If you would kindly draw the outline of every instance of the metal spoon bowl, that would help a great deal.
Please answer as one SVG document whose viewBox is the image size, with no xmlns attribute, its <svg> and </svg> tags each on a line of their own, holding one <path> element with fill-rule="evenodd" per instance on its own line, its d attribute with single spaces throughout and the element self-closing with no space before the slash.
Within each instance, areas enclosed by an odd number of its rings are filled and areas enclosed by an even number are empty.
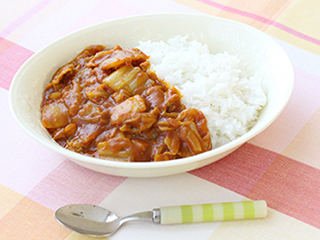
<svg viewBox="0 0 320 240">
<path fill-rule="evenodd" d="M 120 226 L 126 222 L 136 220 L 150 221 L 157 222 L 156 217 L 154 212 L 150 211 L 135 214 L 121 218 L 112 212 L 104 208 L 95 205 L 85 204 L 75 204 L 69 205 L 59 208 L 55 213 L 56 220 L 66 227 L 76 232 L 87 235 L 94 236 L 109 236 L 115 233 L 120 227 Z"/>
</svg>

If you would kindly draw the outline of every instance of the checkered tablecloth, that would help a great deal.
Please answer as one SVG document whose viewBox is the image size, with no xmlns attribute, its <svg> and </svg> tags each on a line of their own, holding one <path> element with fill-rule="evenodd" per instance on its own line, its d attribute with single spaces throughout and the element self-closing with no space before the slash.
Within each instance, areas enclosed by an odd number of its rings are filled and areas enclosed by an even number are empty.
<svg viewBox="0 0 320 240">
<path fill-rule="evenodd" d="M 265 199 L 269 207 L 269 216 L 265 219 L 165 226 L 148 223 L 132 223 L 125 226 L 109 239 L 193 239 L 223 240 L 228 239 L 268 239 L 272 240 L 295 239 L 320 239 L 320 57 L 320 0 L 161 0 L 89 0 L 0 0 L 0 154 L 0 240 L 22 239 L 26 240 L 49 239 L 79 240 L 92 238 L 78 234 L 61 226 L 54 218 L 54 211 L 59 207 L 67 204 L 84 202 L 99 205 L 110 209 L 121 216 L 162 206 L 184 204 L 193 204 L 213 202 L 240 201 L 246 199 Z M 75 30 L 103 21 L 133 15 L 160 12 L 202 13 L 239 21 L 257 28 L 272 36 L 286 51 L 294 66 L 296 81 L 293 95 L 287 106 L 279 117 L 270 127 L 230 155 L 215 163 L 190 172 L 167 177 L 143 179 L 111 176 L 91 171 L 79 166 L 39 144 L 26 135 L 14 120 L 9 108 L 8 99 L 8 90 L 13 77 L 21 65 L 38 50 L 58 38 Z"/>
</svg>

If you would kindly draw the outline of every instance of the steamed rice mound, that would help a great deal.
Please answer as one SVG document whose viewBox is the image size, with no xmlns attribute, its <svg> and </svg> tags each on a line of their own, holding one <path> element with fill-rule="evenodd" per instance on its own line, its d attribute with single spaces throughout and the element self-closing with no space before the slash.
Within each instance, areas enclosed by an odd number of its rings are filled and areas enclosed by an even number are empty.
<svg viewBox="0 0 320 240">
<path fill-rule="evenodd" d="M 195 40 L 191 41 L 187 40 L 187 36 L 177 36 L 165 42 L 152 42 L 150 41 L 140 42 L 138 48 L 150 56 L 151 67 L 157 74 L 161 78 L 178 88 L 183 96 L 182 100 L 185 105 L 190 108 L 196 108 L 202 111 L 207 119 L 212 141 L 213 148 L 221 146 L 239 137 L 248 132 L 258 119 L 260 110 L 266 105 L 267 98 L 263 90 L 262 80 L 260 76 L 248 76 L 246 72 L 240 68 L 240 59 L 227 53 L 211 54 L 207 46 Z"/>
</svg>

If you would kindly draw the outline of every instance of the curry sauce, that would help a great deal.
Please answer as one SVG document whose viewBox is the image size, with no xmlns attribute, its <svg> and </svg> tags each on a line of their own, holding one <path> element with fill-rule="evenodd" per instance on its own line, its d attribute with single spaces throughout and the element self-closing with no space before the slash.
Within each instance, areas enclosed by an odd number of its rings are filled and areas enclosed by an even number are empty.
<svg viewBox="0 0 320 240">
<path fill-rule="evenodd" d="M 102 159 L 110 157 L 117 161 L 126 161 L 137 162 L 170 160 L 187 157 L 207 151 L 212 148 L 210 135 L 207 125 L 207 121 L 202 112 L 193 108 L 186 108 L 181 102 L 182 96 L 178 90 L 157 77 L 156 73 L 151 70 L 147 55 L 135 48 L 129 48 L 123 49 L 119 46 L 109 49 L 101 45 L 92 45 L 83 50 L 75 59 L 58 69 L 45 89 L 41 106 L 41 122 L 56 142 L 65 148 L 79 153 Z"/>
</svg>

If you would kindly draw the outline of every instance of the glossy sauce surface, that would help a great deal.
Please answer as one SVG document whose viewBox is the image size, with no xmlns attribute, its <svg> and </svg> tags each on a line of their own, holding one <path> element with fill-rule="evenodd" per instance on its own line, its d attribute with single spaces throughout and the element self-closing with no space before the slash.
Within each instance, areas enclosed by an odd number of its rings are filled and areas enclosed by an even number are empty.
<svg viewBox="0 0 320 240">
<path fill-rule="evenodd" d="M 129 161 L 134 162 L 171 160 L 190 156 L 211 150 L 211 140 L 209 131 L 207 127 L 207 121 L 201 111 L 191 108 L 186 108 L 181 102 L 181 94 L 176 88 L 159 79 L 150 68 L 147 55 L 137 49 L 131 48 L 123 49 L 119 46 L 109 49 L 101 45 L 92 45 L 83 50 L 74 60 L 58 69 L 45 89 L 41 106 L 41 120 L 43 125 L 57 142 L 62 146 L 73 151 L 102 159 L 110 157 L 116 161 Z"/>
</svg>

